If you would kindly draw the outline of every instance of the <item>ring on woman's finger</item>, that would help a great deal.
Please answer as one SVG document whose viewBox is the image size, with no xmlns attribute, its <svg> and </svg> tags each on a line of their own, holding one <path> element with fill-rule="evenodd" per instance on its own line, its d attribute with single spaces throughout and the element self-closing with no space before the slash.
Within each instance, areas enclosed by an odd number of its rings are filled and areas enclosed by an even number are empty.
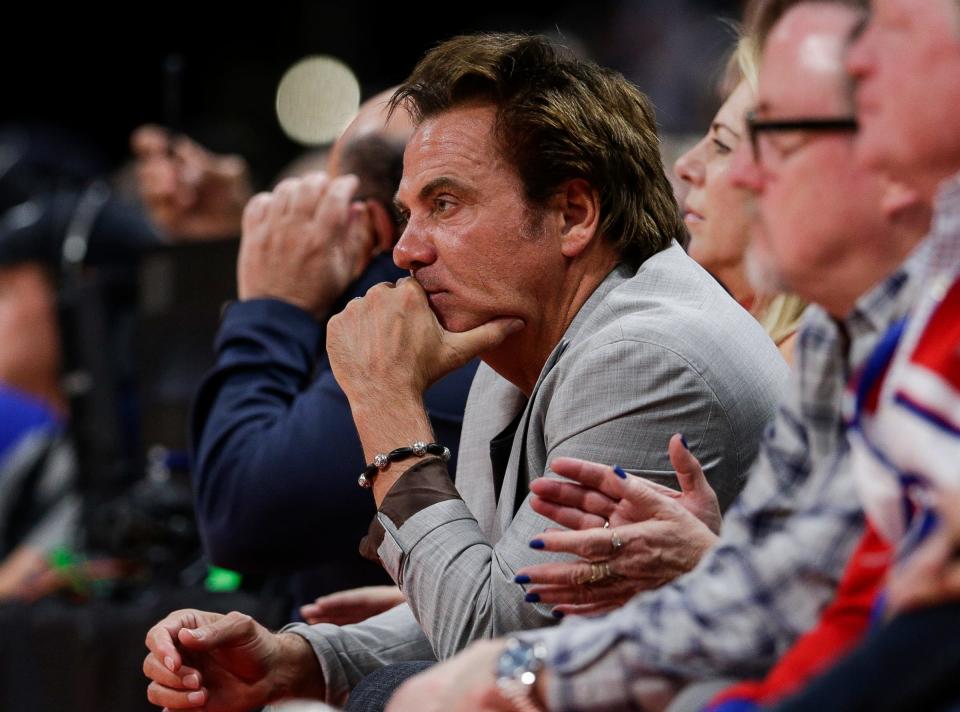
<svg viewBox="0 0 960 712">
<path fill-rule="evenodd" d="M 610 524 L 609 520 L 605 520 L 603 527 L 605 529 L 609 529 L 610 525 Z"/>
<path fill-rule="evenodd" d="M 624 543 L 619 533 L 615 530 L 611 530 L 611 544 L 614 552 L 616 552 L 623 547 Z"/>
<path fill-rule="evenodd" d="M 591 571 L 590 575 L 586 582 L 588 584 L 598 583 L 607 579 L 614 578 L 615 575 L 610 566 L 609 562 L 590 563 Z"/>
</svg>

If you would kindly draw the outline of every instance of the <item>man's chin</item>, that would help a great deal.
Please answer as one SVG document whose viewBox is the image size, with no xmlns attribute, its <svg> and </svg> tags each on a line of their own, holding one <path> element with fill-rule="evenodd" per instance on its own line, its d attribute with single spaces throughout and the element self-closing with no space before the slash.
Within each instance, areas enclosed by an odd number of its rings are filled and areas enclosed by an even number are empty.
<svg viewBox="0 0 960 712">
<path fill-rule="evenodd" d="M 469 315 L 433 308 L 434 313 L 438 321 L 445 331 L 456 333 L 460 333 L 468 331 L 484 323 L 476 318 Z"/>
<path fill-rule="evenodd" d="M 755 291 L 759 294 L 771 295 L 790 290 L 784 281 L 771 255 L 764 249 L 758 246 L 754 239 L 748 247 L 745 254 L 745 267 L 748 280 Z"/>
<path fill-rule="evenodd" d="M 864 119 L 856 135 L 854 145 L 854 159 L 862 168 L 873 171 L 886 171 L 890 164 L 896 162 L 891 160 L 891 151 L 892 147 L 889 142 L 879 141 L 876 128 L 873 123 L 881 118 L 874 114 L 870 120 Z"/>
</svg>

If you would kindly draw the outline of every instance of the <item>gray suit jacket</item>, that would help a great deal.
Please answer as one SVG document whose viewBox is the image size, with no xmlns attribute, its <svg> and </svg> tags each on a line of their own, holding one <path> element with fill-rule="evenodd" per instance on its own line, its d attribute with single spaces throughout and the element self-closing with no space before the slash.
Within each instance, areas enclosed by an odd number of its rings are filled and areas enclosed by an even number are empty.
<svg viewBox="0 0 960 712">
<path fill-rule="evenodd" d="M 677 483 L 666 452 L 671 434 L 683 432 L 725 507 L 740 489 L 764 428 L 785 386 L 787 367 L 760 325 L 676 244 L 646 261 L 634 274 L 624 265 L 615 268 L 582 307 L 546 363 L 528 402 L 514 386 L 481 364 L 467 402 L 456 483 L 463 500 L 447 500 L 422 509 L 398 527 L 381 513 L 386 536 L 378 551 L 385 566 L 404 591 L 408 604 L 354 626 L 296 626 L 289 628 L 311 641 L 324 669 L 329 701 L 340 702 L 361 676 L 384 664 L 408 659 L 449 658 L 473 640 L 554 623 L 549 607 L 525 603 L 523 589 L 513 582 L 516 569 L 560 557 L 531 549 L 528 543 L 552 523 L 535 513 L 525 499 L 515 516 L 517 479 L 550 476 L 549 461 L 563 455 L 622 465 L 628 471 L 674 487 Z M 522 409 L 523 413 L 514 441 L 499 501 L 495 501 L 489 444 Z"/>
</svg>

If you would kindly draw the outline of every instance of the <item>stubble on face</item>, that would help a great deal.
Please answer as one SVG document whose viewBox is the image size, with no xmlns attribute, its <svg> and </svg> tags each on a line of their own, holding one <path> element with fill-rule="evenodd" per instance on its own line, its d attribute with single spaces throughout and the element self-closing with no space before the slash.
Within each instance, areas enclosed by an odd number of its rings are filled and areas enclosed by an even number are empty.
<svg viewBox="0 0 960 712">
<path fill-rule="evenodd" d="M 744 254 L 744 267 L 748 281 L 757 294 L 768 295 L 776 294 L 782 291 L 787 291 L 787 287 L 777 267 L 777 263 L 768 246 L 769 242 L 764 221 L 755 196 L 751 196 L 746 203 L 745 210 L 750 219 L 750 239 Z"/>
</svg>

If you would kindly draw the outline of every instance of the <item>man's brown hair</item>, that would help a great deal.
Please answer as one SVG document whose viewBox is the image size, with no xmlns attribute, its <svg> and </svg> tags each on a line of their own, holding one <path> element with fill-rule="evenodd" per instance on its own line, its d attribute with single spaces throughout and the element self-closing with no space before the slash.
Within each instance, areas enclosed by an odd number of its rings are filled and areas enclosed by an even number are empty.
<svg viewBox="0 0 960 712">
<path fill-rule="evenodd" d="M 392 106 L 406 108 L 417 122 L 469 103 L 489 103 L 496 108 L 495 136 L 503 156 L 509 161 L 523 183 L 527 201 L 535 208 L 544 206 L 566 180 L 585 179 L 600 196 L 600 234 L 613 243 L 624 261 L 638 264 L 669 245 L 672 239 L 683 240 L 687 233 L 661 162 L 654 111 L 648 99 L 620 74 L 569 54 L 543 37 L 514 34 L 477 34 L 452 38 L 429 51 L 390 100 Z"/>
</svg>

